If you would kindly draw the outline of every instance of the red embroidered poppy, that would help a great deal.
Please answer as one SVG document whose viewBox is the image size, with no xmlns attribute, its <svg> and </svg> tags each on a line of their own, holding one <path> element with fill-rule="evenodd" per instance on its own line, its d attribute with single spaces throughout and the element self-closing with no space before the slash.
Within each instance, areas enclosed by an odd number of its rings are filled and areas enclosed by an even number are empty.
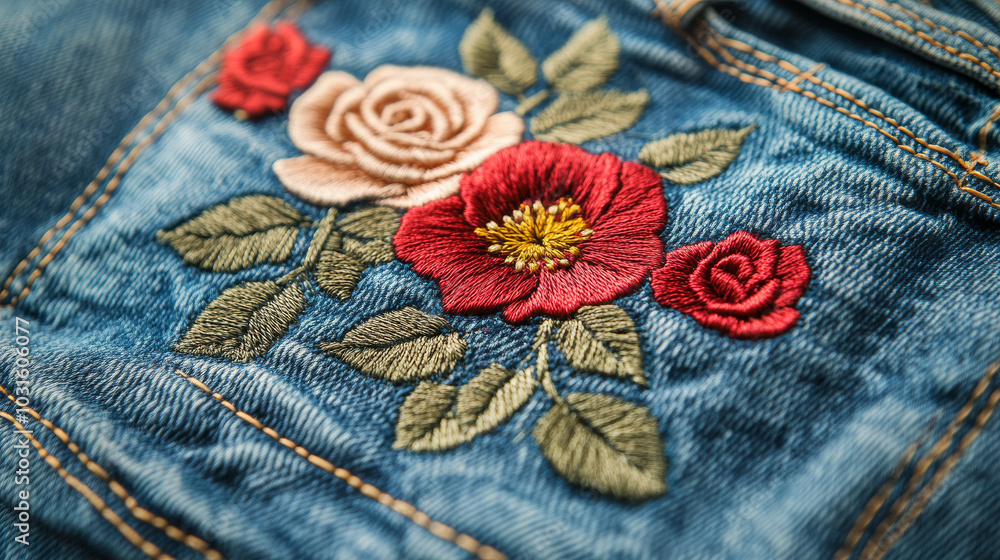
<svg viewBox="0 0 1000 560">
<path fill-rule="evenodd" d="M 288 22 L 279 22 L 272 31 L 267 25 L 259 25 L 248 31 L 241 44 L 228 52 L 223 60 L 218 80 L 219 86 L 213 94 L 213 101 L 224 109 L 243 112 L 242 117 L 253 118 L 262 116 L 267 113 L 284 110 L 292 90 L 306 87 L 317 78 L 329 60 L 331 54 L 328 49 L 310 45 L 295 25 Z"/>
<path fill-rule="evenodd" d="M 417 273 L 434 278 L 439 283 L 445 311 L 456 314 L 491 313 L 502 309 L 508 322 L 520 322 L 541 314 L 565 319 L 582 306 L 608 302 L 637 288 L 662 260 L 662 245 L 657 235 L 666 223 L 666 206 L 660 177 L 653 170 L 634 163 L 624 162 L 612 154 L 592 155 L 576 146 L 553 143 L 527 142 L 498 151 L 476 170 L 462 177 L 459 195 L 409 210 L 404 216 L 394 241 L 398 257 L 412 264 Z"/>
<path fill-rule="evenodd" d="M 701 325 L 718 330 L 734 338 L 749 339 L 773 337 L 789 330 L 800 316 L 794 306 L 804 293 L 811 274 L 802 245 L 782 246 L 778 240 L 762 240 L 747 232 L 737 231 L 718 244 L 708 241 L 680 248 L 667 254 L 663 267 L 653 272 L 652 283 L 655 299 L 660 303 L 692 316 Z"/>
</svg>

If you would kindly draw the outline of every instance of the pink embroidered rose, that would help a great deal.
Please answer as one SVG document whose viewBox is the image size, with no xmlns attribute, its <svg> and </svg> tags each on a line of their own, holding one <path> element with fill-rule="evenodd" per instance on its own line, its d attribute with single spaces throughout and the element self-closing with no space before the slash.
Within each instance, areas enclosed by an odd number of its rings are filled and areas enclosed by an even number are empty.
<svg viewBox="0 0 1000 560">
<path fill-rule="evenodd" d="M 383 66 L 371 72 L 363 82 L 346 73 L 335 71 L 325 72 L 292 106 L 289 117 L 289 134 L 296 146 L 308 155 L 276 161 L 273 168 L 288 192 L 317 205 L 333 206 L 364 199 L 395 207 L 414 207 L 458 193 L 460 174 L 473 170 L 495 152 L 520 142 L 525 127 L 521 118 L 510 112 L 494 114 L 500 102 L 495 89 L 486 83 L 440 68 Z"/>
</svg>

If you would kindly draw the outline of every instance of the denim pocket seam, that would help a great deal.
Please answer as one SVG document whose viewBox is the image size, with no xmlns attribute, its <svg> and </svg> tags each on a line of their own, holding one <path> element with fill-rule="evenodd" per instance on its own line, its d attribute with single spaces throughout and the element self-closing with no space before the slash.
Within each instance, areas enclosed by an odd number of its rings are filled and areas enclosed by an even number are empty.
<svg viewBox="0 0 1000 560">
<path fill-rule="evenodd" d="M 64 216 L 44 234 L 37 245 L 15 268 L 5 281 L 0 292 L 0 302 L 9 295 L 11 286 L 16 279 L 43 250 L 45 245 L 66 225 L 98 190 L 113 168 L 117 168 L 101 194 L 84 214 L 77 218 L 65 231 L 62 236 L 30 273 L 22 290 L 4 306 L 11 308 L 29 294 L 34 283 L 44 272 L 48 265 L 66 245 L 72 236 L 85 226 L 110 199 L 130 167 L 147 148 L 158 139 L 183 110 L 214 84 L 215 73 L 212 69 L 219 63 L 223 52 L 237 40 L 248 27 L 259 21 L 274 18 L 284 11 L 293 12 L 297 4 L 308 6 L 308 0 L 270 0 L 246 26 L 226 39 L 221 46 L 176 83 L 151 112 L 147 113 L 119 144 L 95 178 L 73 202 Z M 196 84 L 170 107 L 179 93 L 193 83 Z"/>
<path fill-rule="evenodd" d="M 941 42 L 922 31 L 916 30 L 905 22 L 895 18 L 879 10 L 851 0 L 835 0 L 841 4 L 865 12 L 900 29 L 905 32 L 919 38 L 937 48 L 959 58 L 969 61 L 987 71 L 996 78 L 1000 79 L 1000 71 L 973 55 Z M 940 31 L 940 26 L 928 24 Z M 895 6 L 888 2 L 882 2 L 888 6 Z M 922 19 L 913 18 L 918 22 Z M 965 37 L 957 36 L 969 41 Z"/>
<path fill-rule="evenodd" d="M 303 446 L 284 436 L 236 406 L 219 393 L 214 391 L 203 382 L 179 369 L 175 369 L 175 373 L 211 397 L 237 417 L 293 451 L 307 462 L 345 482 L 363 495 L 402 515 L 440 539 L 450 542 L 484 560 L 507 560 L 506 556 L 492 546 L 482 544 L 472 536 L 459 532 L 451 526 L 434 520 L 426 513 L 407 502 L 398 499 L 371 484 L 364 481 L 349 471 L 334 465 L 329 461 L 310 452 Z"/>
<path fill-rule="evenodd" d="M 703 22 L 700 31 L 689 37 L 697 51 L 713 66 L 746 82 L 782 91 L 791 90 L 875 129 L 891 140 L 897 147 L 914 157 L 927 161 L 949 176 L 960 190 L 999 210 L 1000 204 L 984 193 L 964 185 L 965 178 L 970 175 L 1000 189 L 1000 184 L 974 169 L 976 162 L 969 163 L 949 149 L 929 142 L 914 134 L 908 129 L 899 125 L 897 121 L 872 108 L 846 91 L 805 73 L 792 64 L 737 41 L 726 38 Z M 743 46 L 750 50 L 739 49 L 754 55 L 764 61 L 776 63 L 784 69 L 844 98 L 898 130 L 929 150 L 946 155 L 958 162 L 965 174 L 963 179 L 941 163 L 901 143 L 897 137 L 877 124 L 813 92 L 804 89 L 772 73 L 735 58 L 721 45 L 711 38 L 712 34 Z M 701 35 L 714 45 L 712 49 L 733 65 L 719 61 L 693 37 Z"/>
<path fill-rule="evenodd" d="M 964 31 L 959 30 L 954 31 L 942 25 L 937 24 L 931 20 L 916 13 L 894 2 L 890 2 L 886 0 L 876 0 L 879 2 L 895 9 L 906 15 L 916 21 L 920 21 L 933 29 L 962 39 L 981 49 L 985 49 L 1000 59 L 1000 49 L 981 40 Z"/>
<path fill-rule="evenodd" d="M 225 560 L 221 553 L 211 548 L 205 540 L 184 531 L 172 524 L 165 518 L 155 514 L 140 505 L 136 499 L 127 492 L 122 484 L 112 478 L 107 471 L 87 456 L 81 449 L 79 445 L 72 441 L 68 434 L 49 420 L 41 416 L 37 411 L 30 407 L 18 405 L 20 409 L 25 411 L 60 440 L 66 447 L 89 471 L 106 483 L 113 494 L 119 498 L 134 518 L 151 526 L 163 532 L 166 536 L 199 552 L 208 560 Z M 0 384 L 0 392 L 12 402 L 17 404 L 15 397 L 4 387 Z"/>
<path fill-rule="evenodd" d="M 67 471 L 60 461 L 45 448 L 38 439 L 10 414 L 4 411 L 0 411 L 0 417 L 10 422 L 28 438 L 42 459 L 62 478 L 64 482 L 80 494 L 100 513 L 101 517 L 113 525 L 129 543 L 135 546 L 142 552 L 155 560 L 177 560 L 173 557 L 162 551 L 158 546 L 146 539 L 123 519 L 95 492 L 88 486 Z"/>
<path fill-rule="evenodd" d="M 1000 402 L 1000 386 L 995 388 L 978 414 L 973 417 L 972 412 L 995 378 L 1000 366 L 1000 362 L 991 365 L 975 387 L 966 403 L 961 407 L 943 435 L 918 461 L 902 495 L 893 502 L 886 516 L 874 530 L 860 554 L 862 560 L 880 560 L 897 542 L 923 511 L 927 504 L 955 466 L 979 435 Z M 890 478 L 869 501 L 855 523 L 842 546 L 833 556 L 833 560 L 846 560 L 856 553 L 862 537 L 899 482 L 906 466 L 911 463 L 917 449 L 922 443 L 922 437 L 907 449 Z M 971 421 L 972 425 L 954 450 L 938 464 L 939 459 L 950 449 L 958 432 Z M 940 466 L 925 486 L 919 486 L 935 462 Z"/>
</svg>

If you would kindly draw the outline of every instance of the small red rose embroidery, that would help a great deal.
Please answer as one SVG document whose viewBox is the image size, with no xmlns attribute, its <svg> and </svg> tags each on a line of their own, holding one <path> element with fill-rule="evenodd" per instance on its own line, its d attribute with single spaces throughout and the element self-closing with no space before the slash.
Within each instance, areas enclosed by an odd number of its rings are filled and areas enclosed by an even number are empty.
<svg viewBox="0 0 1000 560">
<path fill-rule="evenodd" d="M 285 109 L 288 98 L 293 90 L 306 87 L 317 78 L 330 59 L 331 54 L 328 49 L 310 45 L 296 26 L 288 22 L 280 22 L 272 29 L 262 24 L 250 30 L 240 44 L 225 55 L 218 80 L 219 86 L 213 96 L 214 103 L 244 118 L 254 118 Z"/>
<path fill-rule="evenodd" d="M 718 330 L 734 338 L 749 339 L 773 337 L 790 330 L 800 315 L 794 307 L 805 291 L 811 272 L 806 260 L 803 247 L 799 245 L 782 246 L 779 240 L 760 239 L 745 231 L 737 231 L 718 244 L 708 241 L 680 248 L 667 254 L 664 265 L 652 274 L 652 285 L 655 299 L 661 304 L 688 314 L 703 326 Z"/>
<path fill-rule="evenodd" d="M 416 273 L 434 278 L 439 283 L 445 311 L 457 314 L 503 312 L 508 322 L 522 322 L 537 314 L 566 319 L 582 306 L 606 303 L 642 285 L 651 270 L 662 262 L 662 244 L 658 237 L 666 222 L 666 204 L 659 175 L 647 167 L 623 161 L 612 154 L 593 155 L 576 146 L 555 143 L 527 142 L 498 151 L 476 170 L 461 178 L 459 195 L 409 210 L 403 217 L 394 241 L 398 257 L 412 264 Z"/>
</svg>

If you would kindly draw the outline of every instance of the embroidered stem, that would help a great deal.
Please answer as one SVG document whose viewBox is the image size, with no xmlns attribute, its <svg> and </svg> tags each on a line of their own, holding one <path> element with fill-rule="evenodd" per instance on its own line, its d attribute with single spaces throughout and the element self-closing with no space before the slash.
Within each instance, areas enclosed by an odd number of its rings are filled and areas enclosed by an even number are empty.
<svg viewBox="0 0 1000 560">
<path fill-rule="evenodd" d="M 310 270 L 314 268 L 318 261 L 321 253 L 326 242 L 333 230 L 333 226 L 338 213 L 336 208 L 330 208 L 328 212 L 320 221 L 311 241 L 301 268 L 305 270 Z"/>
<path fill-rule="evenodd" d="M 285 285 L 295 280 L 304 274 L 307 270 L 305 266 L 301 266 L 294 269 L 277 280 L 275 284 L 281 285 Z"/>
<path fill-rule="evenodd" d="M 519 105 L 514 110 L 516 115 L 523 116 L 535 108 L 549 97 L 550 93 L 546 88 L 528 97 L 523 94 L 518 94 Z"/>
<path fill-rule="evenodd" d="M 532 346 L 535 351 L 537 356 L 536 363 L 536 374 L 538 379 L 546 393 L 551 399 L 557 403 L 564 403 L 563 399 L 559 394 L 551 378 L 548 365 L 548 345 L 552 340 L 552 333 L 555 322 L 551 319 L 547 319 L 542 322 Z"/>
</svg>

